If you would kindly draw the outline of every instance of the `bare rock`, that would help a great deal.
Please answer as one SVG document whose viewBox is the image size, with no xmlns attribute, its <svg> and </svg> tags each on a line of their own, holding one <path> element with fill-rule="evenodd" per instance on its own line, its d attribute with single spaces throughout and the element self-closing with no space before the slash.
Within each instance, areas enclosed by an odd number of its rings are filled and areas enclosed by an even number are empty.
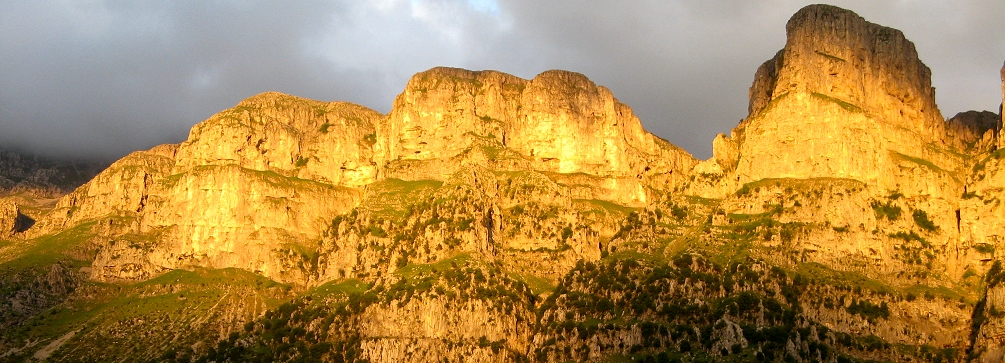
<svg viewBox="0 0 1005 363">
<path fill-rule="evenodd" d="M 985 277 L 987 286 L 983 300 L 974 308 L 974 329 L 971 333 L 971 356 L 975 358 L 971 361 L 980 363 L 1001 362 L 1005 357 L 1005 321 L 1002 317 L 1002 313 L 1005 309 L 1005 288 L 1002 284 L 1004 275 L 1003 274 L 1001 261 L 996 261 Z"/>
<path fill-rule="evenodd" d="M 16 232 L 18 213 L 17 205 L 11 201 L 0 199 L 0 238 L 4 238 L 9 237 Z"/>
<path fill-rule="evenodd" d="M 965 111 L 957 114 L 947 121 L 950 134 L 956 137 L 962 142 L 966 144 L 972 144 L 981 140 L 987 131 L 992 131 L 992 135 L 996 135 L 1001 130 L 1002 125 L 1000 116 L 990 111 Z"/>
<path fill-rule="evenodd" d="M 547 71 L 529 80 L 494 71 L 476 72 L 450 68 L 435 68 L 415 75 L 397 98 L 390 114 L 376 126 L 378 137 L 375 153 L 387 167 L 385 176 L 406 179 L 445 179 L 464 165 L 477 164 L 500 170 L 533 170 L 562 173 L 582 173 L 609 178 L 647 179 L 681 175 L 696 163 L 689 153 L 645 131 L 631 109 L 616 100 L 607 88 L 598 86 L 581 74 L 564 71 Z M 626 203 L 640 203 L 644 197 L 634 193 L 642 187 L 635 181 L 632 192 L 615 200 Z"/>
</svg>

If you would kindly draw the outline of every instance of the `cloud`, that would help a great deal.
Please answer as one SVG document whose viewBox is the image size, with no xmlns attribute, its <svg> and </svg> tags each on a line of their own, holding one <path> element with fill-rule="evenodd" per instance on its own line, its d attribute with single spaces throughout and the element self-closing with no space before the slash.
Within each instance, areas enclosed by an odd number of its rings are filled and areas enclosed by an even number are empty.
<svg viewBox="0 0 1005 363">
<path fill-rule="evenodd" d="M 577 71 L 612 89 L 617 97 L 634 108 L 648 129 L 702 157 L 709 157 L 713 135 L 730 130 L 746 114 L 747 90 L 757 66 L 784 45 L 784 24 L 790 15 L 809 2 L 777 0 L 759 1 L 710 1 L 610 2 L 502 0 L 393 0 L 276 2 L 248 1 L 115 2 L 107 1 L 0 1 L 0 100 L 0 147 L 26 149 L 45 154 L 113 158 L 160 143 L 182 141 L 191 126 L 249 96 L 266 91 L 278 91 L 315 99 L 352 101 L 386 113 L 411 74 L 439 65 L 478 69 L 495 69 L 528 78 L 550 68 Z M 998 19 L 1005 9 L 1001 1 L 836 1 L 871 21 L 903 30 L 932 70 L 941 109 L 947 116 L 967 109 L 996 109 L 1000 101 L 998 71 L 1005 56 L 1005 24 Z"/>
</svg>

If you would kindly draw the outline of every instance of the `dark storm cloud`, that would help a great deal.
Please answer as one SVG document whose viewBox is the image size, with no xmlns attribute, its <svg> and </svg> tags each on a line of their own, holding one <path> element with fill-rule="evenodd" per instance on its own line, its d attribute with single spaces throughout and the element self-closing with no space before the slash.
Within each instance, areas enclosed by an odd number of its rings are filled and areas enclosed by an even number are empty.
<svg viewBox="0 0 1005 363">
<path fill-rule="evenodd" d="M 703 158 L 710 155 L 710 142 L 716 133 L 727 132 L 746 114 L 747 90 L 757 66 L 784 46 L 784 22 L 807 1 L 519 1 L 349 0 L 345 1 L 258 2 L 241 1 L 143 2 L 62 1 L 44 2 L 0 1 L 0 148 L 24 148 L 48 154 L 118 157 L 129 151 L 184 139 L 190 126 L 247 97 L 265 91 L 278 91 L 315 99 L 353 101 L 386 113 L 411 74 L 439 65 L 478 69 L 496 69 L 528 78 L 550 68 L 578 71 L 613 90 L 617 97 L 632 107 L 648 129 Z M 1000 86 L 997 73 L 1005 56 L 1005 2 L 983 1 L 834 1 L 873 22 L 901 29 L 916 44 L 923 60 L 931 67 L 941 109 L 946 116 L 968 109 L 998 109 Z"/>
</svg>

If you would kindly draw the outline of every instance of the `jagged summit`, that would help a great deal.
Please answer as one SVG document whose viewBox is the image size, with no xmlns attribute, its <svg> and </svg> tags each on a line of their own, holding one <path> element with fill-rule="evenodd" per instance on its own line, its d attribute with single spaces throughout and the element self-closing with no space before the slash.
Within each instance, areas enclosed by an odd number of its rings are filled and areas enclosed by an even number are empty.
<svg viewBox="0 0 1005 363">
<path fill-rule="evenodd" d="M 785 48 L 772 59 L 764 63 L 758 71 L 751 89 L 751 116 L 762 110 L 769 100 L 790 92 L 820 93 L 854 105 L 865 111 L 890 120 L 908 118 L 933 123 L 943 121 L 935 103 L 935 92 L 931 85 L 931 71 L 919 59 L 914 44 L 907 39 L 901 31 L 869 22 L 852 11 L 828 5 L 811 5 L 801 9 L 791 17 L 786 26 L 787 39 Z"/>
<path fill-rule="evenodd" d="M 481 158 L 484 150 L 506 149 L 515 153 L 512 158 L 488 158 L 495 168 L 533 169 L 565 173 L 580 172 L 601 176 L 634 177 L 689 169 L 695 160 L 688 153 L 645 131 L 629 107 L 616 100 L 608 89 L 595 84 L 582 74 L 564 71 L 547 71 L 529 80 L 494 71 L 477 72 L 450 68 L 435 68 L 412 77 L 405 89 L 395 100 L 394 108 L 384 120 L 377 124 L 378 140 L 374 150 L 384 162 L 441 160 L 460 156 Z M 428 177 L 439 179 L 453 172 L 453 167 L 433 166 L 425 170 L 409 168 L 414 173 L 439 173 Z"/>
<path fill-rule="evenodd" d="M 952 173 L 967 167 L 958 157 L 969 145 L 949 130 L 936 105 L 930 70 L 920 60 L 913 44 L 900 31 L 871 23 L 851 11 L 827 5 L 812 5 L 803 8 L 791 17 L 786 26 L 787 35 L 785 47 L 758 68 L 750 89 L 749 115 L 733 130 L 731 138 L 718 139 L 713 148 L 717 167 L 703 167 L 707 170 L 718 169 L 731 174 L 724 190 L 729 193 L 746 183 L 767 178 L 799 178 L 828 177 L 861 180 L 887 189 L 929 194 L 933 192 L 924 173 L 946 171 Z M 910 160 L 926 160 L 936 167 L 907 172 L 918 167 Z M 935 193 L 949 192 L 960 185 L 952 181 Z"/>
</svg>

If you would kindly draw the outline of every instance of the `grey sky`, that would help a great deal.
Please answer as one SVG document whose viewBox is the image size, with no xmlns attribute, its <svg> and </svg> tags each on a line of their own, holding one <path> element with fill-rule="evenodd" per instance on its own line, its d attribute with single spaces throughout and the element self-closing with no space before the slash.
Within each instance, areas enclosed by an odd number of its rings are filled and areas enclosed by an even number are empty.
<svg viewBox="0 0 1005 363">
<path fill-rule="evenodd" d="M 52 155 L 116 157 L 161 143 L 183 141 L 191 126 L 249 96 L 266 91 L 278 91 L 313 99 L 351 101 L 386 113 L 411 74 L 439 65 L 476 69 L 494 69 L 529 78 L 547 69 L 565 69 L 584 73 L 635 110 L 648 130 L 706 159 L 713 135 L 730 130 L 747 112 L 747 91 L 757 66 L 784 46 L 784 22 L 807 1 L 646 1 L 370 0 L 276 2 L 272 1 L 0 1 L 0 148 L 19 148 Z M 915 43 L 924 62 L 932 69 L 937 100 L 945 117 L 969 109 L 997 111 L 1000 100 L 999 70 L 1005 57 L 1005 1 L 868 0 L 830 2 L 853 11 L 875 23 L 900 29 Z"/>
</svg>

